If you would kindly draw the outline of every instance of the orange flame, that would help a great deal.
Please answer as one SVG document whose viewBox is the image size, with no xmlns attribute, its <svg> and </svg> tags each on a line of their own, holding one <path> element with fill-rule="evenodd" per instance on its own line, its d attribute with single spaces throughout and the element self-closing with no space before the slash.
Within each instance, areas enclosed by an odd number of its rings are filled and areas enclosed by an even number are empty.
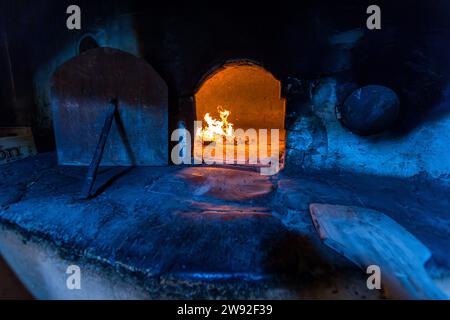
<svg viewBox="0 0 450 320">
<path fill-rule="evenodd" d="M 228 116 L 230 115 L 230 111 L 222 108 L 222 106 L 218 106 L 217 108 L 221 120 L 217 120 L 211 117 L 209 113 L 205 113 L 204 119 L 206 123 L 206 127 L 202 128 L 198 128 L 197 132 L 197 136 L 201 136 L 203 140 L 210 141 L 215 141 L 219 138 L 234 138 L 233 129 L 233 124 L 227 121 Z"/>
</svg>

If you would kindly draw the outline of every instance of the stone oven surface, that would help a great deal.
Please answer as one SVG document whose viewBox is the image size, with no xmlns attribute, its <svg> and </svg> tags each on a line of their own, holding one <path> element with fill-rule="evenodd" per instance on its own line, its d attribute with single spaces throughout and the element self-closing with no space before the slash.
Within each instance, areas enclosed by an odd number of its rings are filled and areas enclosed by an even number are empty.
<svg viewBox="0 0 450 320">
<path fill-rule="evenodd" d="M 429 247 L 434 256 L 428 270 L 437 281 L 449 276 L 450 264 L 448 253 L 449 220 L 443 213 L 449 204 L 447 197 L 441 197 L 442 187 L 420 178 L 404 179 L 385 178 L 382 185 L 378 177 L 318 174 L 305 176 L 287 172 L 268 178 L 248 169 L 218 167 L 102 168 L 96 187 L 97 197 L 89 201 L 77 200 L 86 169 L 78 167 L 58 167 L 54 152 L 5 166 L 5 184 L 1 185 L 1 206 L 2 238 L 0 250 L 15 270 L 24 270 L 20 277 L 37 298 L 50 298 L 62 293 L 67 298 L 83 298 L 83 293 L 70 293 L 58 287 L 56 279 L 48 278 L 44 267 L 33 276 L 27 270 L 28 262 L 18 258 L 14 253 L 24 249 L 22 240 L 28 243 L 27 251 L 35 262 L 60 268 L 68 263 L 83 264 L 94 281 L 90 286 L 91 298 L 120 297 L 120 292 L 129 292 L 124 298 L 270 298 L 378 298 L 364 287 L 364 273 L 320 243 L 307 211 L 309 202 L 322 202 L 347 205 L 367 206 L 384 212 L 400 223 Z M 107 292 L 108 283 L 135 288 L 130 291 Z M 235 185 L 238 176 L 241 182 Z"/>
</svg>

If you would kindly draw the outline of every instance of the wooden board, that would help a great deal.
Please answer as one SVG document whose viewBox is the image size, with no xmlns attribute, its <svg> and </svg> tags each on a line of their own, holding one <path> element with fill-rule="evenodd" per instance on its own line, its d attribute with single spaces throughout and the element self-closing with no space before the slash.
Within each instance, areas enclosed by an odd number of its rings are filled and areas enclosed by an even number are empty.
<svg viewBox="0 0 450 320">
<path fill-rule="evenodd" d="M 427 273 L 424 267 L 425 262 L 431 257 L 430 251 L 417 239 L 400 225 L 390 218 L 382 213 L 365 208 L 323 204 L 310 204 L 310 211 L 314 225 L 324 243 L 353 262 L 365 271 L 369 265 L 378 265 L 381 270 L 381 281 L 388 297 L 399 299 L 443 299 L 447 298 L 435 285 Z"/>
<path fill-rule="evenodd" d="M 88 165 L 91 161 L 104 121 L 110 99 L 118 98 L 118 115 L 113 123 L 105 148 L 101 165 L 168 165 L 168 92 L 167 85 L 157 73 L 146 61 L 120 50 L 108 48 L 97 48 L 85 52 L 61 65 L 56 71 L 53 77 L 52 100 L 53 117 L 59 164 L 70 165 Z"/>
<path fill-rule="evenodd" d="M 23 159 L 30 156 L 36 155 L 37 151 L 32 133 L 31 128 L 27 127 L 0 127 L 0 164 L 3 164 Z"/>
</svg>

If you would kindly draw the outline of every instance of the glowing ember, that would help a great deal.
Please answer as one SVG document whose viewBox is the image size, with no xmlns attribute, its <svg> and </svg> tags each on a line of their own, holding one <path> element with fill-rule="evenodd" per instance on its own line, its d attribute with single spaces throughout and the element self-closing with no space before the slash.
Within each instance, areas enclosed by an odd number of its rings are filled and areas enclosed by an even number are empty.
<svg viewBox="0 0 450 320">
<path fill-rule="evenodd" d="M 234 139 L 233 128 L 233 124 L 227 121 L 228 116 L 230 115 L 230 111 L 223 109 L 222 106 L 218 106 L 217 108 L 221 120 L 218 120 L 211 117 L 209 113 L 205 113 L 204 119 L 207 125 L 203 128 L 198 128 L 196 135 L 201 136 L 203 140 L 210 141 L 215 141 L 220 138 L 221 139 L 226 138 L 230 139 Z"/>
</svg>

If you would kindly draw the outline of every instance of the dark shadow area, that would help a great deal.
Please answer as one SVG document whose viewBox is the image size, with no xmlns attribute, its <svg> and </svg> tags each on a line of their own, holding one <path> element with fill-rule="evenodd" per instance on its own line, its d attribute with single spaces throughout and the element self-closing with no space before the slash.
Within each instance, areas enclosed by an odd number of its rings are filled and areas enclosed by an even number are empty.
<svg viewBox="0 0 450 320">
<path fill-rule="evenodd" d="M 131 171 L 135 167 L 130 167 L 124 168 L 123 166 L 119 168 L 110 168 L 99 173 L 96 180 L 91 198 L 96 197 L 106 190 L 110 186 L 122 177 Z"/>
<path fill-rule="evenodd" d="M 450 26 L 449 21 L 450 5 L 448 1 L 426 2 L 413 1 L 407 5 L 400 1 L 395 1 L 383 9 L 383 28 L 378 32 L 368 32 L 353 51 L 354 66 L 353 71 L 354 80 L 361 86 L 376 84 L 388 86 L 398 94 L 401 104 L 400 114 L 396 125 L 392 131 L 397 135 L 401 135 L 409 133 L 432 114 L 441 118 L 449 114 L 450 108 L 435 110 L 443 98 L 443 94 L 450 79 L 450 42 L 443 39 L 450 39 Z M 408 10 L 403 9 L 407 6 Z"/>
<path fill-rule="evenodd" d="M 0 300 L 18 300 L 16 299 L 25 300 L 33 300 L 33 297 L 24 286 L 17 277 L 8 265 L 4 259 L 0 255 Z"/>
<path fill-rule="evenodd" d="M 81 39 L 81 40 L 78 47 L 78 51 L 80 54 L 86 51 L 91 49 L 98 48 L 99 46 L 97 42 L 93 36 L 88 34 Z"/>
</svg>

